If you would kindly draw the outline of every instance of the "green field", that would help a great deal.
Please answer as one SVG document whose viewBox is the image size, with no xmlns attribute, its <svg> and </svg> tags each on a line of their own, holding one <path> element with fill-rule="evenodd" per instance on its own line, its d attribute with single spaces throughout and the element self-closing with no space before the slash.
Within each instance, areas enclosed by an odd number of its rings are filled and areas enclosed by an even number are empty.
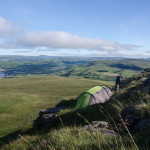
<svg viewBox="0 0 150 150">
<path fill-rule="evenodd" d="M 3 70 L 6 74 L 6 76 L 11 77 L 9 76 L 18 77 L 32 75 L 44 75 L 59 76 L 68 77 L 72 76 L 77 77 L 81 77 L 91 79 L 107 81 L 113 81 L 115 80 L 115 76 L 121 73 L 124 78 L 130 77 L 135 74 L 139 73 L 145 69 L 150 67 L 150 60 L 146 59 L 126 59 L 120 58 L 116 59 L 112 59 L 88 58 L 80 58 L 58 57 L 20 57 L 15 56 L 13 57 L 2 57 L 1 55 L 0 60 L 0 70 Z"/>
<path fill-rule="evenodd" d="M 37 117 L 40 110 L 52 107 L 54 106 L 62 100 L 67 100 L 73 98 L 77 96 L 82 92 L 95 85 L 107 85 L 110 87 L 112 87 L 114 83 L 112 82 L 107 82 L 95 80 L 82 79 L 78 78 L 70 78 L 50 76 L 43 76 L 45 77 L 37 76 L 30 76 L 26 78 L 22 78 L 2 79 L 0 81 L 0 137 L 6 136 L 8 134 L 15 131 L 30 128 L 33 123 L 33 122 Z"/>
</svg>

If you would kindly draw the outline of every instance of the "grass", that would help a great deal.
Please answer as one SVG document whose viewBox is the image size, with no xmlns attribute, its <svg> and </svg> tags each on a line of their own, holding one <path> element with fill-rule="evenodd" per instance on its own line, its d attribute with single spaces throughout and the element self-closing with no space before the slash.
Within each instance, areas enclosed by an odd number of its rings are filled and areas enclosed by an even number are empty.
<svg viewBox="0 0 150 150">
<path fill-rule="evenodd" d="M 144 82 L 148 79 L 149 75 L 142 74 L 132 78 L 132 84 L 129 83 L 128 85 L 121 89 L 120 93 L 115 94 L 112 99 L 113 100 L 101 105 L 90 106 L 84 109 L 78 110 L 73 109 L 71 110 L 66 110 L 59 113 L 53 125 L 51 123 L 50 129 L 53 127 L 57 127 L 57 130 L 50 130 L 50 133 L 54 136 L 52 137 L 46 136 L 48 137 L 44 139 L 56 139 L 51 143 L 53 143 L 54 149 L 61 149 L 61 147 L 68 148 L 67 146 L 74 146 L 70 149 L 82 149 L 81 145 L 84 145 L 83 149 L 133 149 L 131 150 L 140 149 L 149 149 L 150 140 L 149 140 L 148 136 L 150 133 L 150 129 L 142 131 L 131 128 L 125 125 L 121 117 L 121 111 L 126 107 L 131 106 L 135 106 L 135 111 L 133 114 L 137 116 L 139 120 L 147 119 L 150 118 L 150 98 L 149 91 L 143 91 Z M 118 139 L 112 139 L 108 141 L 104 137 L 102 142 L 97 135 L 96 139 L 88 139 L 88 135 L 80 130 L 81 126 L 95 120 L 99 120 L 108 121 L 111 129 L 118 131 L 122 136 Z M 69 132 L 74 131 L 74 125 L 82 134 L 82 140 L 75 141 L 72 137 L 76 139 L 78 137 L 72 133 Z M 120 128 L 117 124 L 121 120 L 123 123 L 124 127 Z M 137 92 L 133 94 L 130 92 L 134 89 L 137 89 Z M 70 143 L 67 143 L 65 140 L 68 136 Z M 94 137 L 94 135 L 88 132 L 89 136 Z M 57 132 L 57 139 L 54 138 Z M 66 131 L 66 127 L 67 129 L 69 131 Z M 95 141 L 100 140 L 97 142 Z M 80 143 L 78 144 L 75 143 Z"/>
<path fill-rule="evenodd" d="M 120 91 L 113 96 L 111 100 L 103 104 L 98 105 L 90 106 L 86 108 L 77 110 L 73 108 L 59 112 L 56 119 L 46 128 L 38 124 L 29 129 L 23 132 L 23 130 L 14 130 L 18 132 L 16 132 L 11 135 L 5 136 L 1 139 L 3 144 L 1 148 L 3 150 L 38 149 L 36 150 L 48 149 L 52 150 L 71 149 L 77 150 L 90 149 L 96 150 L 101 149 L 105 149 L 114 150 L 118 149 L 123 150 L 125 149 L 134 150 L 144 149 L 145 150 L 149 149 L 150 141 L 149 139 L 150 129 L 142 131 L 127 126 L 122 119 L 121 114 L 122 110 L 126 107 L 131 106 L 135 106 L 136 110 L 134 113 L 140 120 L 150 118 L 150 98 L 149 91 L 142 89 L 146 87 L 145 80 L 148 84 L 150 73 L 144 73 L 132 77 L 125 81 L 124 82 Z M 29 108 L 26 115 L 22 117 L 28 117 L 32 124 L 33 118 L 29 118 L 32 113 L 31 111 L 37 110 L 41 110 L 42 107 L 48 108 L 48 104 L 53 106 L 59 103 L 63 99 L 68 99 L 68 101 L 63 101 L 61 102 L 67 106 L 74 106 L 74 101 L 72 98 L 78 95 L 82 92 L 94 85 L 101 84 L 105 84 L 111 87 L 113 86 L 113 82 L 101 82 L 101 81 L 72 78 L 50 77 L 29 77 L 31 78 L 19 79 L 13 79 L 7 80 L 7 82 L 15 80 L 15 82 L 12 87 L 7 85 L 3 90 L 11 89 L 13 94 L 14 90 L 20 89 L 18 94 L 31 95 L 29 96 L 33 98 L 36 94 L 36 99 L 30 100 L 33 104 L 29 103 Z M 120 134 L 120 136 L 116 137 L 101 135 L 101 133 L 97 132 L 92 133 L 82 129 L 82 126 L 96 120 L 107 121 L 109 125 L 109 129 L 114 130 Z M 10 103 L 12 105 L 16 105 L 16 110 L 23 103 L 18 101 Z M 118 123 L 122 123 L 123 125 L 121 129 Z M 32 107 L 35 103 L 39 106 Z M 23 109 L 22 107 L 17 113 Z M 11 110 L 8 114 L 12 115 L 11 114 Z M 38 84 L 41 87 L 37 87 Z M 26 98 L 24 97 L 23 102 Z M 24 120 L 23 118 L 20 122 Z M 133 93 L 133 91 L 137 91 Z M 15 137 L 11 137 L 15 135 Z"/>
<path fill-rule="evenodd" d="M 76 127 L 68 128 L 70 127 L 66 127 L 59 130 L 53 130 L 53 132 L 49 132 L 49 133 L 44 135 L 26 136 L 20 136 L 17 141 L 12 142 L 8 147 L 8 145 L 1 149 L 4 150 L 29 149 L 40 150 L 44 149 L 57 150 L 63 149 L 66 150 L 70 149 L 71 150 L 75 149 L 74 150 L 78 149 L 83 150 L 94 149 L 92 150 L 105 149 L 109 149 L 113 150 L 118 149 L 124 149 L 124 146 L 122 142 L 123 139 L 119 138 L 117 139 L 114 137 L 107 136 L 103 136 L 99 133 L 98 132 L 92 133 L 90 133 L 80 127 Z M 133 149 L 132 147 L 126 146 L 129 150 L 132 148 Z"/>
<path fill-rule="evenodd" d="M 73 98 L 77 96 L 82 92 L 85 91 L 91 87 L 95 85 L 103 85 L 105 84 L 111 86 L 113 85 L 113 82 L 94 81 L 85 79 L 67 78 L 62 77 L 46 76 L 29 76 L 25 78 L 20 78 L 4 79 L 0 80 L 0 123 L 0 137 L 6 136 L 6 135 L 16 131 L 30 128 L 32 126 L 33 122 L 37 117 L 40 110 L 54 106 L 62 100 L 64 99 L 68 99 Z"/>
</svg>

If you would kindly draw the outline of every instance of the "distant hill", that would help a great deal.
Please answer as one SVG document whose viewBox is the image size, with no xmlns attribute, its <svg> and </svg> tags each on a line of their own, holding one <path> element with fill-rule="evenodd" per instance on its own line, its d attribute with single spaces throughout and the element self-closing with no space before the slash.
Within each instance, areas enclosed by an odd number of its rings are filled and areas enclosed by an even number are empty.
<svg viewBox="0 0 150 150">
<path fill-rule="evenodd" d="M 129 77 L 140 72 L 144 69 L 148 67 L 150 67 L 150 61 L 148 60 L 127 59 L 126 59 L 121 59 L 117 60 L 100 60 L 94 61 L 84 65 L 78 66 L 74 66 L 63 76 L 78 76 L 86 78 L 104 80 L 115 80 L 115 76 L 121 73 L 124 78 Z"/>
<path fill-rule="evenodd" d="M 111 81 L 115 80 L 115 76 L 121 73 L 124 78 L 129 77 L 133 75 L 138 73 L 144 69 L 150 67 L 150 60 L 144 59 L 136 59 L 104 58 L 92 58 L 64 57 L 58 57 L 40 56 L 36 57 L 20 56 L 1 56 L 0 59 L 0 69 L 5 70 L 6 75 L 25 76 L 29 74 L 34 75 L 53 75 L 69 77 L 70 76 L 76 76 L 84 78 L 95 79 L 102 80 Z"/>
</svg>

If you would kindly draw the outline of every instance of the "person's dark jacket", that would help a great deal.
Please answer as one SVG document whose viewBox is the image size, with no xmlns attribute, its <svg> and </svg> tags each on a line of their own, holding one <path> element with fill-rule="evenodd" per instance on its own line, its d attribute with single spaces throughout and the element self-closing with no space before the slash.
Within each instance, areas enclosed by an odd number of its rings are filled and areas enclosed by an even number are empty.
<svg viewBox="0 0 150 150">
<path fill-rule="evenodd" d="M 122 76 L 120 76 L 120 75 L 116 77 L 116 85 L 119 84 L 120 84 Z"/>
</svg>

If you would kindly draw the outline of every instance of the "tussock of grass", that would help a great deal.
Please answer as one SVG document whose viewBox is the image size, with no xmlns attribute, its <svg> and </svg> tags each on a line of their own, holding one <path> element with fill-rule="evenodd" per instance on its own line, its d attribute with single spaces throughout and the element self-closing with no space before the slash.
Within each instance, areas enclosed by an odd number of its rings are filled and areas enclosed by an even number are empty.
<svg viewBox="0 0 150 150">
<path fill-rule="evenodd" d="M 4 150 L 9 150 L 11 145 L 11 150 L 30 149 L 28 148 L 41 150 L 45 149 L 56 150 L 64 149 L 65 150 L 71 149 L 78 150 L 76 149 L 85 150 L 91 149 L 93 150 L 102 149 L 111 150 L 120 149 L 124 149 L 125 147 L 129 149 L 133 149 L 135 148 L 132 144 L 132 147 L 128 145 L 131 145 L 130 141 L 124 139 L 120 137 L 114 137 L 106 135 L 102 135 L 100 132 L 96 132 L 92 133 L 85 130 L 80 127 L 74 127 L 76 126 L 72 127 L 65 127 L 58 130 L 55 129 L 48 133 L 43 135 L 29 136 L 19 136 L 17 141 L 12 142 L 8 145 L 4 145 L 6 146 L 1 149 Z"/>
</svg>

